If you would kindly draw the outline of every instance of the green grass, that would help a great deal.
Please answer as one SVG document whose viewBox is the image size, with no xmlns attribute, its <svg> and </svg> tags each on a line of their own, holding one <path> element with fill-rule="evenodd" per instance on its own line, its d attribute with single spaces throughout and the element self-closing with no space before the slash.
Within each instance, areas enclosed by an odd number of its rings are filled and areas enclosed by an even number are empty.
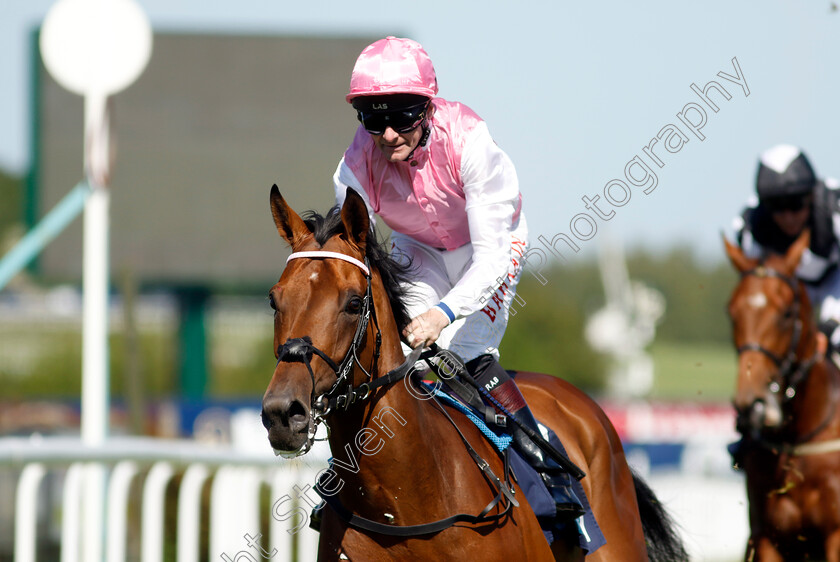
<svg viewBox="0 0 840 562">
<path fill-rule="evenodd" d="M 735 352 L 731 344 L 715 343 L 677 343 L 658 341 L 653 344 L 650 350 L 655 366 L 655 380 L 651 398 L 663 400 L 712 401 L 730 401 L 735 388 L 737 369 Z"/>
</svg>

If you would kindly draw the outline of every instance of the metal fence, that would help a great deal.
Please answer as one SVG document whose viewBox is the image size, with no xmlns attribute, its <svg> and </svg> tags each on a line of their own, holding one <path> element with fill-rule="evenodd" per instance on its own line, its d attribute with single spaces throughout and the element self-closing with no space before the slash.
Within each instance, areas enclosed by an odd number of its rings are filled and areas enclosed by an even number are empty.
<svg viewBox="0 0 840 562">
<path fill-rule="evenodd" d="M 77 438 L 32 436 L 0 439 L 0 492 L 13 490 L 14 501 L 5 501 L 7 508 L 13 504 L 13 534 L 11 548 L 15 562 L 50 560 L 92 562 L 89 553 L 99 551 L 106 562 L 121 562 L 125 560 L 195 562 L 201 560 L 247 562 L 268 558 L 304 562 L 316 559 L 318 534 L 306 526 L 311 506 L 317 499 L 311 488 L 318 471 L 326 466 L 326 451 L 317 448 L 303 459 L 288 462 L 271 455 L 224 445 L 201 444 L 194 441 L 145 438 L 110 438 L 103 447 L 85 448 Z M 101 508 L 105 512 L 103 528 L 90 528 L 85 519 L 85 496 L 92 493 L 86 486 L 87 475 L 98 471 L 105 474 Z M 0 550 L 0 559 L 7 559 L 9 550 Z M 0 529 L 10 529 L 11 525 L 1 524 Z"/>
</svg>

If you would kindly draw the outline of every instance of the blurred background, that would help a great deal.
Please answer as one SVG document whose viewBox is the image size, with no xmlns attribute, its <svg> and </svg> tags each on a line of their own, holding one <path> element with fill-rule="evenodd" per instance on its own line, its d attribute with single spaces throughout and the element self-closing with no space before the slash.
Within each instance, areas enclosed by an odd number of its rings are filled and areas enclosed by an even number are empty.
<svg viewBox="0 0 840 562">
<path fill-rule="evenodd" d="M 495 139 L 517 166 L 534 249 L 501 350 L 507 368 L 554 373 L 596 396 L 620 431 L 631 461 L 648 479 L 681 524 L 693 560 L 740 559 L 748 532 L 742 476 L 730 468 L 725 446 L 736 438 L 730 403 L 736 372 L 725 305 L 736 279 L 722 252 L 721 234 L 751 196 L 758 153 L 779 142 L 802 145 L 821 177 L 838 173 L 838 32 L 837 6 L 832 2 L 713 2 L 695 6 L 662 2 L 567 5 L 554 2 L 385 4 L 135 0 L 154 30 L 151 60 L 136 82 L 113 97 L 112 115 L 116 154 L 111 181 L 110 286 L 108 309 L 110 435 L 167 438 L 182 448 L 203 444 L 232 448 L 269 471 L 272 459 L 257 415 L 273 367 L 272 316 L 265 297 L 288 255 L 269 215 L 268 192 L 275 182 L 294 209 L 327 211 L 333 200 L 331 176 L 358 123 L 343 98 L 355 58 L 366 44 L 389 34 L 421 41 L 435 63 L 442 97 L 465 102 L 487 121 Z M 38 436 L 79 437 L 82 375 L 82 220 L 78 217 L 0 291 L 0 434 L 20 445 Z M 7 0 L 0 10 L 0 259 L 83 179 L 83 99 L 58 85 L 45 68 L 37 40 L 51 0 Z M 67 493 L 68 463 L 47 475 L 37 494 L 37 559 L 56 559 L 67 525 L 60 501 Z M 637 156 L 657 178 L 654 190 L 635 186 L 622 207 L 606 204 L 603 187 L 614 178 L 631 183 L 624 168 Z M 206 542 L 207 529 L 224 518 L 201 515 L 202 560 L 246 549 L 244 541 L 213 545 Z M 11 559 L 17 514 L 9 501 L 0 513 L 0 560 Z M 658 164 L 644 150 L 668 124 L 678 127 L 688 140 L 672 153 L 657 145 Z M 189 466 L 168 453 L 174 468 L 163 486 L 170 519 Z M 12 455 L 0 456 L 0 490 L 11 498 L 25 465 Z M 140 508 L 128 514 L 126 559 L 140 559 Z M 276 538 L 290 525 L 261 516 L 239 523 Z M 693 133 L 678 116 L 690 102 L 706 110 L 700 136 Z M 206 460 L 214 472 L 198 485 L 205 509 L 226 457 Z M 720 110 L 712 111 L 691 88 L 715 80 L 731 95 L 709 94 Z M 251 495 L 263 515 L 283 492 L 264 483 Z M 590 230 L 574 237 L 578 250 L 545 242 L 580 230 L 579 213 L 588 213 Z M 176 559 L 176 524 L 166 519 L 161 559 Z M 582 200 L 598 195 L 601 209 L 616 212 L 606 221 Z M 306 546 L 303 532 L 289 539 L 288 549 Z M 140 498 L 140 485 L 135 478 L 125 494 Z M 148 462 L 135 468 L 144 481 L 150 479 Z M 308 560 L 305 548 L 287 559 Z M 742 78 L 743 87 L 718 74 Z"/>
</svg>

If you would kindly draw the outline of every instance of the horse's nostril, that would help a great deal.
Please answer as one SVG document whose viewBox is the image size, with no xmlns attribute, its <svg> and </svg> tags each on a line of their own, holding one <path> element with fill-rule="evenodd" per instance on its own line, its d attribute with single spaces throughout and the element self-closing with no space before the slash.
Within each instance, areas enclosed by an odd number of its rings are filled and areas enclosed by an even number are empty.
<svg viewBox="0 0 840 562">
<path fill-rule="evenodd" d="M 261 413 L 261 420 L 264 427 L 270 431 L 282 430 L 285 428 L 294 432 L 304 431 L 309 423 L 309 413 L 304 404 L 297 400 L 288 401 L 281 398 L 274 397 L 264 401 Z"/>
<path fill-rule="evenodd" d="M 308 413 L 303 405 L 298 401 L 293 401 L 289 408 L 287 413 L 289 426 L 293 431 L 302 431 L 309 426 L 309 418 Z"/>
<path fill-rule="evenodd" d="M 293 401 L 289 408 L 288 412 L 288 416 L 291 420 L 291 418 L 302 417 L 306 417 L 306 411 L 302 404 L 298 401 Z"/>
</svg>

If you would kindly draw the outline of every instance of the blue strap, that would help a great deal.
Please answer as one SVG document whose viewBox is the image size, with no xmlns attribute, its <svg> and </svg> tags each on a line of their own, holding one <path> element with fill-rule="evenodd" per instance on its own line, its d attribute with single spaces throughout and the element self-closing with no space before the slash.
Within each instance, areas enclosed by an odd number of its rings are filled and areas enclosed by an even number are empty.
<svg viewBox="0 0 840 562">
<path fill-rule="evenodd" d="M 481 418 L 470 408 L 443 392 L 435 385 L 423 381 L 422 383 L 430 393 L 466 415 L 479 429 L 492 444 L 496 447 L 498 451 L 502 452 L 509 446 L 512 441 L 512 437 L 507 434 L 497 434 L 491 430 Z"/>
</svg>

